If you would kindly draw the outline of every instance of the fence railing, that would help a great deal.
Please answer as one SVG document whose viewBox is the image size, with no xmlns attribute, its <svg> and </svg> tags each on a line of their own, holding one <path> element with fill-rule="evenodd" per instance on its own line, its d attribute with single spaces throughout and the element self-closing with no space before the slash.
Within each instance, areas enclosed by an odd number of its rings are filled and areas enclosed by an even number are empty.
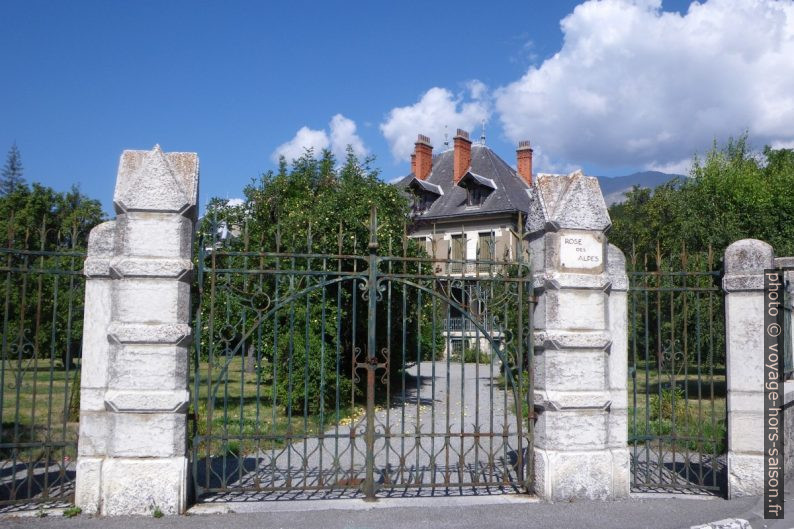
<svg viewBox="0 0 794 529">
<path fill-rule="evenodd" d="M 22 503 L 58 502 L 67 504 L 72 502 L 77 447 L 80 386 L 80 361 L 84 292 L 83 264 L 85 253 L 43 240 L 13 248 L 13 238 L 9 237 L 12 247 L 0 248 L 0 397 L 0 506 Z M 44 226 L 42 240 L 50 233 Z"/>
<path fill-rule="evenodd" d="M 636 490 L 689 490 L 696 489 L 719 490 L 724 470 L 723 455 L 727 449 L 724 302 L 719 271 L 714 271 L 713 253 L 692 255 L 683 252 L 679 255 L 664 258 L 659 254 L 648 259 L 632 256 L 629 274 L 630 283 L 628 300 L 629 324 L 629 445 L 632 467 L 632 487 Z"/>
</svg>

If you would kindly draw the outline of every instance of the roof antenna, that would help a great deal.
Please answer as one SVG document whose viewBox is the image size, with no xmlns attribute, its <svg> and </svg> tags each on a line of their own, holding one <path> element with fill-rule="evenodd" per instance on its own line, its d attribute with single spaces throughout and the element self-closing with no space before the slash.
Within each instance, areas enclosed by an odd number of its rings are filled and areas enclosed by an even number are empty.
<svg viewBox="0 0 794 529">
<path fill-rule="evenodd" d="M 449 126 L 445 125 L 444 140 L 444 146 L 447 147 L 449 146 L 448 136 L 448 132 L 447 131 L 448 127 Z"/>
<path fill-rule="evenodd" d="M 486 144 L 485 123 L 485 119 L 482 119 L 481 123 L 482 125 L 482 131 L 480 139 L 481 146 Z"/>
</svg>

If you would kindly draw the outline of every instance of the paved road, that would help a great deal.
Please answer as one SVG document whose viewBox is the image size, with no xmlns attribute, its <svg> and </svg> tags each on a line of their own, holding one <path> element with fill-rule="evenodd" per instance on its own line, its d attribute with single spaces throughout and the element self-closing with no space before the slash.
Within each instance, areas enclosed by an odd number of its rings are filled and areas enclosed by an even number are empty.
<svg viewBox="0 0 794 529">
<path fill-rule="evenodd" d="M 335 529 L 412 529 L 422 528 L 445 529 L 596 529 L 603 528 L 626 529 L 679 529 L 732 517 L 751 517 L 755 508 L 760 504 L 757 497 L 730 501 L 718 499 L 705 500 L 678 498 L 637 498 L 614 502 L 577 502 L 554 504 L 532 502 L 515 494 L 489 498 L 385 499 L 371 505 L 360 500 L 333 500 L 274 503 L 235 504 L 238 510 L 246 507 L 260 512 L 197 515 L 161 518 L 143 517 L 95 518 L 82 515 L 69 519 L 59 517 L 0 519 L 0 527 L 11 529 L 157 529 L 161 528 L 192 529 L 308 528 Z M 788 521 L 767 524 L 767 529 L 788 529 L 794 525 L 794 512 L 790 512 Z M 752 529 L 764 529 L 763 521 L 751 518 Z"/>
</svg>

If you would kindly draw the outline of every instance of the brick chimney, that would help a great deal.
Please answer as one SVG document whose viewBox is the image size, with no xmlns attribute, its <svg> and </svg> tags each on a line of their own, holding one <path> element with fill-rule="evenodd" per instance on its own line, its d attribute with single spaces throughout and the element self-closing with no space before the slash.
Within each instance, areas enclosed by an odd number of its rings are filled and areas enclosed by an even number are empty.
<svg viewBox="0 0 794 529">
<path fill-rule="evenodd" d="M 428 177 L 432 169 L 432 146 L 429 137 L 419 134 L 416 142 L 415 143 L 415 150 L 412 156 L 412 166 L 414 174 L 419 179 L 424 180 Z"/>
<path fill-rule="evenodd" d="M 532 165 L 533 151 L 528 140 L 520 141 L 516 152 L 517 160 L 517 173 L 528 185 L 532 186 Z"/>
<path fill-rule="evenodd" d="M 455 185 L 462 178 L 471 165 L 471 147 L 472 143 L 469 137 L 468 132 L 457 128 L 457 132 L 453 139 L 454 141 L 454 171 L 453 175 Z"/>
</svg>

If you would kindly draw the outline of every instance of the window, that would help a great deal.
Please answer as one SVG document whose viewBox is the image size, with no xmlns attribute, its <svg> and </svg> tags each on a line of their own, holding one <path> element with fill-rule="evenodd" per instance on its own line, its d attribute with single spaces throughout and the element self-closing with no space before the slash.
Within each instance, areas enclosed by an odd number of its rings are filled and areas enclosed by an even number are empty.
<svg viewBox="0 0 794 529">
<path fill-rule="evenodd" d="M 485 232 L 479 234 L 479 254 L 478 258 L 481 260 L 493 260 L 494 252 L 494 237 L 492 232 Z"/>
<path fill-rule="evenodd" d="M 479 233 L 479 238 L 478 261 L 493 261 L 495 252 L 494 245 L 494 237 L 492 232 Z M 485 263 L 479 263 L 477 268 L 481 271 L 488 271 L 492 265 Z"/>
<path fill-rule="evenodd" d="M 430 193 L 426 192 L 420 192 L 415 194 L 414 195 L 414 200 L 413 204 L 414 208 L 414 212 L 418 213 L 422 213 L 428 210 L 432 205 L 436 197 Z"/>
<path fill-rule="evenodd" d="M 450 357 L 458 359 L 462 357 L 464 352 L 465 346 L 464 340 L 460 339 L 451 339 L 450 342 Z"/>
<path fill-rule="evenodd" d="M 416 236 L 411 238 L 421 245 L 421 247 L 425 249 L 426 251 L 430 252 L 431 246 L 431 242 L 429 237 L 425 236 Z"/>
<path fill-rule="evenodd" d="M 472 207 L 481 206 L 487 194 L 481 186 L 477 185 L 468 185 L 467 188 L 467 205 Z"/>
<path fill-rule="evenodd" d="M 466 249 L 467 243 L 465 234 L 451 235 L 450 259 L 456 261 L 462 261 L 466 259 Z M 450 271 L 454 273 L 458 273 L 463 271 L 465 265 L 460 262 L 450 263 Z"/>
<path fill-rule="evenodd" d="M 458 260 L 462 260 L 466 259 L 466 238 L 465 234 L 459 234 L 457 235 L 452 235 L 451 240 L 451 259 Z"/>
</svg>

